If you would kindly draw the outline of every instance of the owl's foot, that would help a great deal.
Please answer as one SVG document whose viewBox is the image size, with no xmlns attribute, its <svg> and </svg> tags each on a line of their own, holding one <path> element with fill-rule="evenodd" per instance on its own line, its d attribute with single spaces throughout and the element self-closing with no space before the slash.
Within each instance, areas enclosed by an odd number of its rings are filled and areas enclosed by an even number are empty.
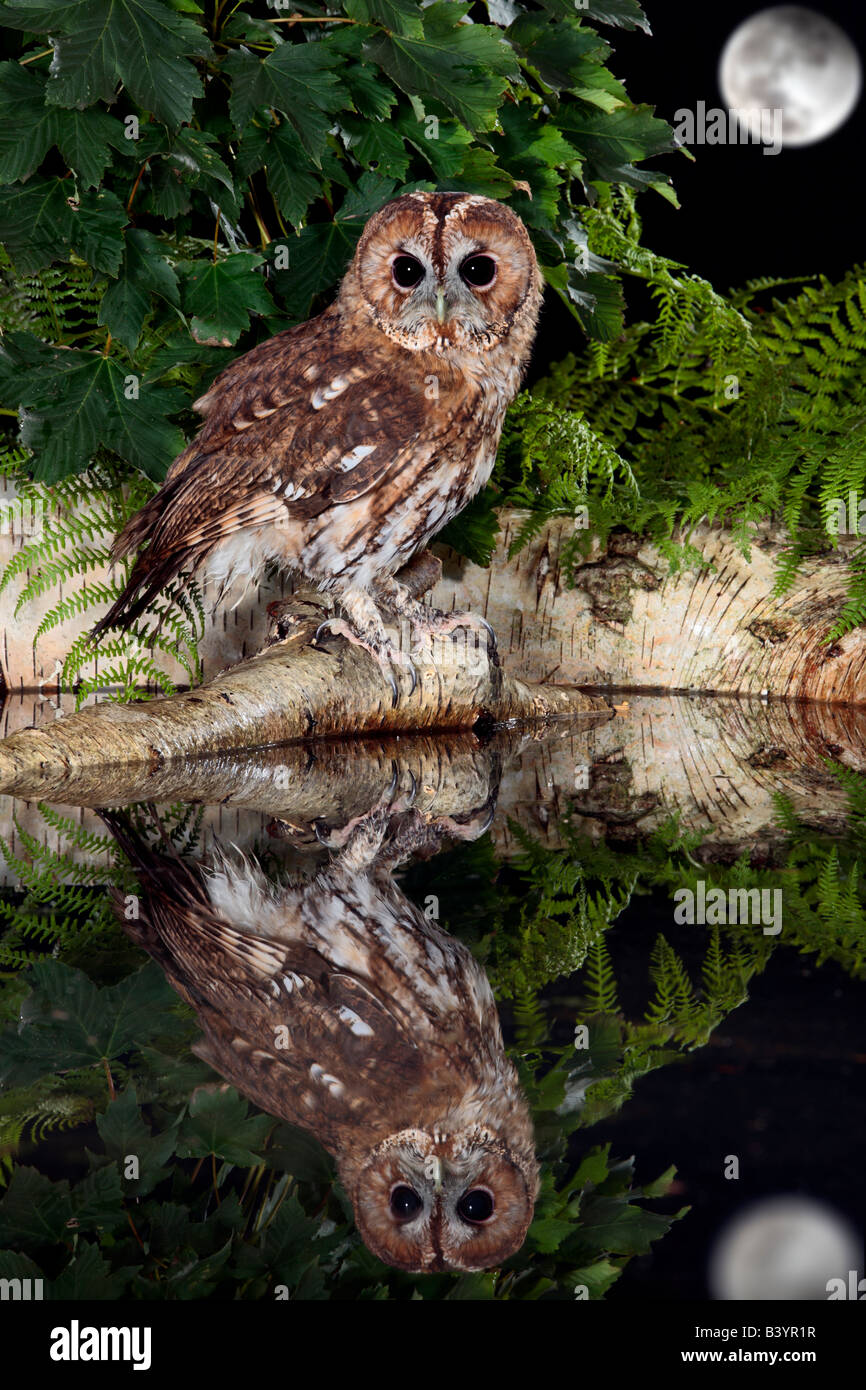
<svg viewBox="0 0 866 1390">
<path fill-rule="evenodd" d="M 492 665 L 499 665 L 495 630 L 481 615 L 467 611 L 446 612 L 427 606 L 416 600 L 408 598 L 397 600 L 397 611 L 409 620 L 415 641 L 445 636 L 463 628 L 476 635 L 472 648 L 474 652 L 483 644 L 487 659 Z M 467 649 L 471 643 L 467 641 Z"/>
<path fill-rule="evenodd" d="M 410 784 L 407 791 L 397 790 L 402 778 L 396 763 L 392 761 L 392 776 L 390 784 L 371 808 L 338 827 L 327 827 L 323 820 L 313 821 L 314 832 L 319 842 L 330 850 L 346 851 L 351 841 L 354 847 L 353 854 L 347 858 L 345 852 L 341 857 L 342 861 L 358 869 L 368 867 L 378 855 L 392 817 L 402 815 L 411 810 L 417 795 L 417 780 L 410 769 L 405 769 Z"/>
<path fill-rule="evenodd" d="M 414 694 L 418 681 L 417 672 L 409 654 L 393 641 L 383 622 L 378 606 L 370 593 L 358 587 L 350 586 L 338 593 L 337 599 L 348 620 L 332 618 L 319 625 L 313 643 L 326 631 L 343 637 L 352 645 L 360 646 L 373 657 L 392 693 L 392 707 L 397 705 L 400 694 L 399 678 L 407 672 L 411 681 L 409 695 Z"/>
<path fill-rule="evenodd" d="M 414 693 L 418 682 L 417 670 L 410 657 L 391 642 L 381 624 L 359 631 L 344 619 L 332 618 L 321 624 L 317 630 L 313 639 L 315 645 L 324 633 L 345 637 L 350 644 L 359 646 L 368 652 L 377 663 L 392 693 L 392 707 L 396 707 L 399 697 L 398 676 L 405 672 L 409 675 L 411 683 L 409 693 L 410 697 Z"/>
</svg>

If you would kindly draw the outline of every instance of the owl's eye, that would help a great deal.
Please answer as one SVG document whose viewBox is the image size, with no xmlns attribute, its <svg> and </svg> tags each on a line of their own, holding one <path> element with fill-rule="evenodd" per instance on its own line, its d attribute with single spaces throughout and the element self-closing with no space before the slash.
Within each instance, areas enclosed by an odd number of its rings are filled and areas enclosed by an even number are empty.
<svg viewBox="0 0 866 1390">
<path fill-rule="evenodd" d="M 475 255 L 470 257 L 460 266 L 460 275 L 466 284 L 478 288 L 489 286 L 494 280 L 496 273 L 496 263 L 491 257 L 484 255 Z"/>
<path fill-rule="evenodd" d="M 457 1202 L 457 1212 L 462 1219 L 472 1224 L 482 1224 L 489 1220 L 494 1210 L 494 1201 L 493 1196 L 486 1188 L 477 1188 L 466 1191 Z"/>
<path fill-rule="evenodd" d="M 417 1193 L 410 1187 L 406 1185 L 397 1185 L 392 1191 L 390 1197 L 390 1208 L 393 1215 L 402 1221 L 411 1220 L 421 1210 L 423 1203 Z"/>
<path fill-rule="evenodd" d="M 423 277 L 425 273 L 423 265 L 414 257 L 405 254 L 396 256 L 392 264 L 392 278 L 399 289 L 410 289 L 417 285 Z"/>
</svg>

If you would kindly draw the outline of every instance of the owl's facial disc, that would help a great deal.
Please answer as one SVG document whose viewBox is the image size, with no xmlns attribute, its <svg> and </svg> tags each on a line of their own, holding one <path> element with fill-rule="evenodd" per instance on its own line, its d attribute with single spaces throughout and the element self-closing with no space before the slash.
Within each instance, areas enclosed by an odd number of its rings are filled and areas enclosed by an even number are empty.
<svg viewBox="0 0 866 1390">
<path fill-rule="evenodd" d="M 468 242 L 455 248 L 455 256 L 443 268 L 434 266 L 417 240 L 405 238 L 390 257 L 390 277 L 395 299 L 392 320 L 379 321 L 379 326 L 406 346 L 444 353 L 455 348 L 480 352 L 497 341 L 503 326 L 491 321 L 490 308 L 486 298 L 496 283 L 499 272 L 499 257 L 481 243 Z"/>
<path fill-rule="evenodd" d="M 409 194 L 384 207 L 364 232 L 355 260 L 358 288 L 375 325 L 395 342 L 411 351 L 431 351 L 441 356 L 454 352 L 481 354 L 507 340 L 513 326 L 527 315 L 533 323 L 540 298 L 540 278 L 533 248 L 521 221 L 507 208 L 488 199 L 454 194 Z"/>
<path fill-rule="evenodd" d="M 477 1270 L 493 1267 L 521 1247 L 534 1207 L 534 1184 L 503 1143 L 490 1134 L 483 1143 L 474 1136 L 407 1130 L 394 1135 L 372 1152 L 351 1194 L 359 1230 L 367 1246 L 387 1264 L 421 1273 L 448 1269 Z"/>
</svg>

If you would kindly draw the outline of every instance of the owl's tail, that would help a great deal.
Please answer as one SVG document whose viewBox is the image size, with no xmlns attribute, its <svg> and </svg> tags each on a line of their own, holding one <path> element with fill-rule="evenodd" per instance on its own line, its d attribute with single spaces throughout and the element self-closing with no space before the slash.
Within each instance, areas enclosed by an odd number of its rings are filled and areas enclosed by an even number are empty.
<svg viewBox="0 0 866 1390">
<path fill-rule="evenodd" d="M 208 1039 L 225 1030 L 242 1000 L 253 1001 L 265 988 L 262 977 L 263 964 L 275 973 L 284 959 L 284 950 L 225 918 L 210 901 L 205 865 L 180 853 L 163 826 L 155 807 L 148 803 L 147 810 L 163 841 L 153 844 L 125 812 L 103 809 L 97 811 L 134 870 L 140 892 L 126 892 L 118 887 L 111 890 L 113 908 L 123 930 L 160 966 L 173 989 L 194 1008 Z M 225 1074 L 225 1065 L 212 1064 Z"/>
<path fill-rule="evenodd" d="M 134 568 L 123 591 L 105 616 L 98 621 L 88 634 L 91 642 L 97 643 L 107 630 L 113 628 L 126 628 L 136 620 L 147 608 L 162 586 L 161 581 L 156 580 L 144 563 L 139 562 Z"/>
<path fill-rule="evenodd" d="M 152 843 L 134 823 L 127 812 L 97 807 L 96 813 L 107 827 L 131 865 L 148 899 L 175 909 L 209 910 L 210 904 L 203 878 L 202 865 L 196 860 L 182 856 L 163 824 L 154 803 L 146 803 L 146 809 L 151 823 L 161 837 L 158 843 Z"/>
<path fill-rule="evenodd" d="M 176 547 L 160 552 L 158 541 L 158 526 L 173 495 L 169 484 L 128 520 L 111 547 L 109 558 L 111 566 L 135 552 L 140 552 L 123 590 L 107 613 L 90 629 L 89 638 L 96 643 L 109 628 L 128 628 L 184 569 L 193 567 L 197 558 L 185 550 Z"/>
<path fill-rule="evenodd" d="M 199 864 L 181 857 L 164 828 L 154 806 L 149 803 L 147 809 L 161 836 L 162 846 L 151 845 L 125 812 L 98 807 L 96 813 L 107 827 L 134 870 L 141 896 L 113 887 L 110 894 L 115 913 L 125 932 L 160 965 L 173 988 L 188 1003 L 197 1009 L 207 1001 L 201 987 L 201 972 L 194 967 L 202 948 L 196 941 L 198 925 L 210 918 L 210 907 Z"/>
<path fill-rule="evenodd" d="M 110 831 L 116 843 L 131 865 L 143 891 L 144 905 L 150 910 L 133 919 L 124 919 L 123 926 L 152 954 L 156 954 L 153 927 L 158 919 L 160 902 L 169 905 L 205 905 L 207 898 L 197 866 L 181 857 L 162 824 L 155 806 L 148 804 L 147 810 L 161 837 L 161 846 L 151 845 L 145 836 L 134 824 L 126 812 L 97 807 L 96 813 Z M 119 889 L 113 893 L 114 908 L 120 913 L 126 898 Z"/>
<path fill-rule="evenodd" d="M 96 813 L 111 832 L 116 842 L 136 871 L 152 878 L 156 866 L 164 861 L 166 856 L 172 860 L 179 860 L 180 856 L 164 827 L 153 803 L 147 803 L 146 808 L 160 834 L 163 850 L 162 855 L 151 847 L 145 837 L 134 825 L 128 813 L 108 808 L 96 808 Z"/>
</svg>

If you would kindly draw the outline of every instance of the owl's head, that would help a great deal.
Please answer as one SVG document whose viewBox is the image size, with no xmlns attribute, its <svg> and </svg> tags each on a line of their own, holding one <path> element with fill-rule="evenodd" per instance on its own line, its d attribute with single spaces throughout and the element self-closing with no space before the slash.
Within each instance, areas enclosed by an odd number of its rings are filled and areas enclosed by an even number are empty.
<svg viewBox="0 0 866 1390">
<path fill-rule="evenodd" d="M 541 300 L 542 281 L 533 247 L 523 222 L 506 206 L 488 198 L 456 192 L 412 192 L 389 202 L 367 222 L 341 290 L 341 299 L 360 306 L 390 339 L 412 351 L 484 353 L 508 339 L 521 357 L 531 344 Z"/>
<path fill-rule="evenodd" d="M 374 1149 L 349 1186 L 356 1222 L 366 1246 L 386 1264 L 409 1271 L 428 1273 L 445 1270 L 477 1271 L 497 1266 L 521 1247 L 532 1217 L 537 1187 L 537 1169 L 534 1156 L 513 1151 L 486 1129 L 477 1127 L 466 1133 L 448 1134 L 409 1128 L 393 1135 Z"/>
</svg>

